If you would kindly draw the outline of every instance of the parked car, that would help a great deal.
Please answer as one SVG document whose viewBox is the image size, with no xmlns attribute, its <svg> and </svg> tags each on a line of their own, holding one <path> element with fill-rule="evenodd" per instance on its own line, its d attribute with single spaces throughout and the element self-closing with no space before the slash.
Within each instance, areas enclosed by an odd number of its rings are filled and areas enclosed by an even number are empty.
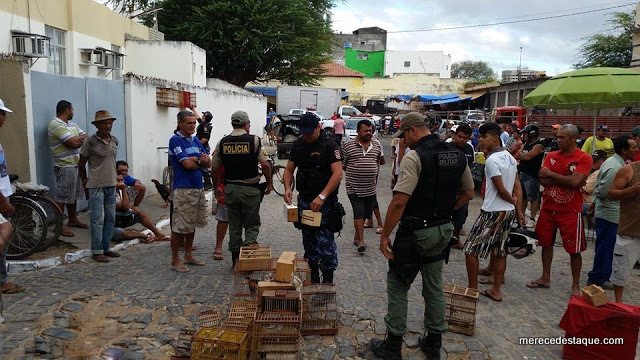
<svg viewBox="0 0 640 360">
<path fill-rule="evenodd" d="M 296 115 L 300 116 L 306 113 L 306 110 L 302 109 L 292 109 L 289 111 L 289 115 Z"/>
<path fill-rule="evenodd" d="M 299 125 L 300 119 L 300 115 L 276 115 L 279 124 L 276 130 L 276 145 L 279 159 L 287 158 L 291 150 L 293 143 L 297 140 L 300 135 Z"/>
<path fill-rule="evenodd" d="M 367 120 L 373 123 L 372 119 L 369 117 L 357 117 L 353 116 L 346 120 L 345 127 L 345 132 L 344 139 L 348 139 L 347 140 L 355 138 L 357 135 L 357 125 L 359 121 L 363 120 Z M 374 136 L 377 132 L 377 131 L 374 124 L 373 132 Z"/>
<path fill-rule="evenodd" d="M 477 121 L 482 123 L 485 122 L 485 115 L 484 111 L 480 110 L 465 110 L 463 114 L 460 116 L 460 120 L 466 121 L 468 122 L 473 121 L 471 120 Z"/>
</svg>

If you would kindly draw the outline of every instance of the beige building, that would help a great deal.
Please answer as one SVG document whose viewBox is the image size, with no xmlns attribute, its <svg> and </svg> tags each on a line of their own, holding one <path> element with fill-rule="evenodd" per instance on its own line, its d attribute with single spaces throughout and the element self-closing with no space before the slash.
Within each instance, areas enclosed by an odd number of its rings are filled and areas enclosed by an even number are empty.
<svg viewBox="0 0 640 360">
<path fill-rule="evenodd" d="M 546 71 L 531 70 L 527 68 L 523 68 L 519 70 L 506 70 L 502 71 L 502 83 L 508 83 L 537 78 L 546 77 Z"/>
</svg>

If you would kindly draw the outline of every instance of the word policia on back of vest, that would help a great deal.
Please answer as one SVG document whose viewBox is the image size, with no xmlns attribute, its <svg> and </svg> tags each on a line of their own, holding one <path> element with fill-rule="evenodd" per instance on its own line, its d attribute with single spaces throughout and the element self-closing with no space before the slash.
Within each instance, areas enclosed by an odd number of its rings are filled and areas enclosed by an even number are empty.
<svg viewBox="0 0 640 360">
<path fill-rule="evenodd" d="M 248 142 L 231 142 L 229 143 L 223 144 L 222 153 L 225 154 L 250 154 L 250 147 Z"/>
</svg>

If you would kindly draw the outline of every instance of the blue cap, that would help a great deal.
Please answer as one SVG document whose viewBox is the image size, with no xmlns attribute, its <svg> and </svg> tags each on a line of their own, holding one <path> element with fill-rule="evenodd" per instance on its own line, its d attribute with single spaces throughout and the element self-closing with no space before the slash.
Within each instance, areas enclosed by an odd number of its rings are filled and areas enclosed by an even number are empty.
<svg viewBox="0 0 640 360">
<path fill-rule="evenodd" d="M 318 126 L 320 122 L 319 117 L 312 113 L 305 113 L 300 119 L 300 133 L 308 135 L 312 134 Z"/>
</svg>

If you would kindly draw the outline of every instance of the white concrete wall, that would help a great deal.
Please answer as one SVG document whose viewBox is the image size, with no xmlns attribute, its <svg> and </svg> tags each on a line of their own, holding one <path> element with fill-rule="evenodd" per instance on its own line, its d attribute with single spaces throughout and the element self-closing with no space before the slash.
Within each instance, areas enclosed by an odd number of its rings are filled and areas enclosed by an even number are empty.
<svg viewBox="0 0 640 360">
<path fill-rule="evenodd" d="M 440 51 L 391 51 L 387 50 L 385 53 L 385 67 L 384 72 L 385 76 L 393 76 L 396 74 L 439 74 L 441 78 L 450 78 L 451 56 Z M 404 66 L 404 61 L 409 61 L 411 66 L 407 67 Z"/>
<path fill-rule="evenodd" d="M 149 77 L 153 77 L 196 86 L 207 86 L 206 71 L 206 54 L 205 50 L 189 42 L 167 41 L 149 41 L 127 40 L 125 46 L 127 57 L 125 58 L 126 64 L 126 72 L 130 72 L 138 75 Z"/>
<path fill-rule="evenodd" d="M 262 137 L 262 128 L 266 115 L 266 98 L 243 90 L 237 91 L 225 90 L 203 87 L 179 86 L 159 80 L 140 80 L 134 77 L 127 77 L 125 81 L 125 110 L 127 118 L 127 157 L 132 175 L 147 185 L 148 194 L 156 193 L 155 186 L 150 182 L 152 178 L 160 179 L 167 162 L 166 150 L 157 150 L 157 147 L 166 147 L 176 127 L 178 108 L 169 108 L 156 105 L 156 87 L 171 87 L 197 93 L 198 112 L 209 110 L 213 115 L 213 129 L 211 137 L 212 149 L 224 135 L 229 134 L 232 130 L 230 118 L 232 113 L 238 110 L 247 111 L 252 122 L 251 133 Z"/>
</svg>

